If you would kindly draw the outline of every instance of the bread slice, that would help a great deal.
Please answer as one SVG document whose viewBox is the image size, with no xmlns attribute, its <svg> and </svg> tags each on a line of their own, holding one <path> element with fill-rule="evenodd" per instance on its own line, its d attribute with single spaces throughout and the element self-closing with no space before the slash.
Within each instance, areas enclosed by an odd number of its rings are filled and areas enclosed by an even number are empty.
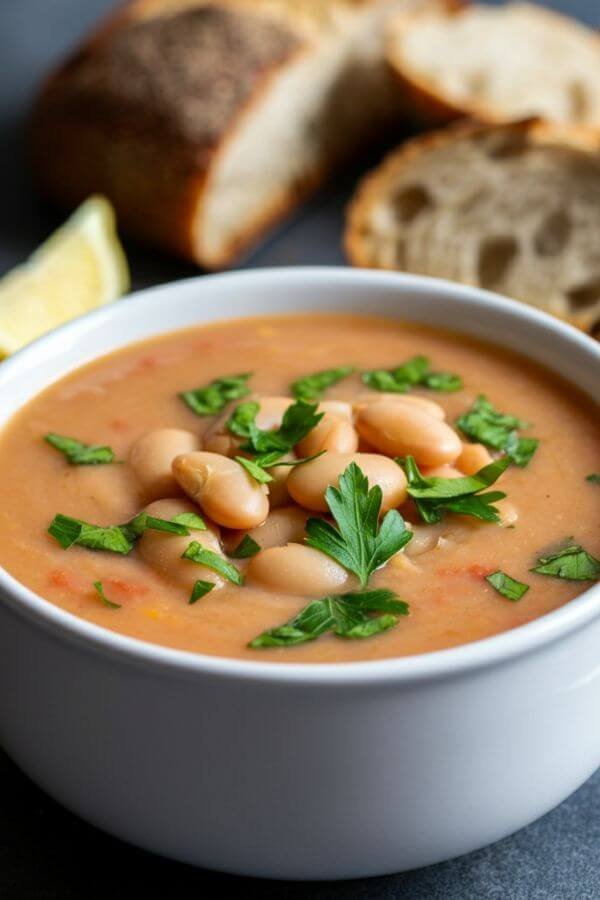
<svg viewBox="0 0 600 900">
<path fill-rule="evenodd" d="M 94 191 L 108 196 L 116 207 L 120 225 L 132 235 L 213 269 L 228 265 L 343 160 L 398 117 L 403 102 L 384 58 L 383 25 L 390 12 L 423 0 L 237 0 L 134 0 L 95 34 L 47 83 L 36 105 L 31 124 L 31 153 L 35 176 L 46 195 L 71 207 Z"/>
<path fill-rule="evenodd" d="M 392 269 L 441 277 L 488 289 L 519 299 L 563 318 L 584 329 L 593 330 L 600 317 L 600 135 L 596 132 L 534 121 L 503 125 L 460 124 L 416 138 L 395 151 L 360 185 L 348 211 L 345 241 L 349 259 L 356 266 Z"/>
<path fill-rule="evenodd" d="M 428 124 L 441 124 L 466 115 L 484 122 L 502 122 L 535 116 L 563 123 L 600 126 L 600 39 L 596 33 L 572 19 L 528 3 L 511 3 L 498 7 L 479 5 L 470 6 L 447 2 L 446 7 L 430 8 L 394 17 L 389 24 L 386 55 L 421 119 Z"/>
</svg>

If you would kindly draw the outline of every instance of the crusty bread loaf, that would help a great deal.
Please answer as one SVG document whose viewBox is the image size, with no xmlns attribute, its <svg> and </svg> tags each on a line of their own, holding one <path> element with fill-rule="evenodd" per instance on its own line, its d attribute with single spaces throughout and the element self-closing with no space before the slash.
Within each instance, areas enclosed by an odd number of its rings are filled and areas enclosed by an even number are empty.
<svg viewBox="0 0 600 900">
<path fill-rule="evenodd" d="M 446 4 L 397 14 L 389 23 L 387 39 L 387 57 L 420 119 L 426 124 L 441 124 L 466 115 L 484 122 L 497 123 L 535 116 L 562 123 L 600 126 L 600 39 L 596 33 L 572 19 L 528 3 L 511 3 L 498 7 L 473 5 L 447 0 Z"/>
<path fill-rule="evenodd" d="M 532 121 L 505 125 L 459 124 L 415 139 L 394 152 L 359 187 L 348 213 L 345 245 L 351 262 L 357 266 L 393 269 L 441 277 L 493 290 L 542 308 L 590 331 L 600 319 L 600 136 L 594 131 Z"/>
<path fill-rule="evenodd" d="M 392 11 L 424 0 L 175 0 L 133 0 L 104 25 L 47 83 L 36 105 L 31 124 L 32 165 L 39 184 L 49 196 L 70 207 L 92 192 L 104 193 L 115 204 L 122 229 L 142 239 L 213 269 L 227 265 L 320 181 L 331 168 L 398 116 L 402 101 L 384 57 L 383 20 Z"/>
</svg>

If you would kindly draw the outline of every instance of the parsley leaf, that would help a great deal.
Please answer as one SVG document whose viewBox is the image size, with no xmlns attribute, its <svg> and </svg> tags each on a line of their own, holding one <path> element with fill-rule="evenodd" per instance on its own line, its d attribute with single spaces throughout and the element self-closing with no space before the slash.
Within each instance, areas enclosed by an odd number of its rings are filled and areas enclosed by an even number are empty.
<svg viewBox="0 0 600 900">
<path fill-rule="evenodd" d="M 169 520 L 158 518 L 142 512 L 125 524 L 113 526 L 99 526 L 61 514 L 56 514 L 47 531 L 66 549 L 75 544 L 94 550 L 103 550 L 125 555 L 131 551 L 136 541 L 148 529 L 182 536 L 189 535 L 189 528 L 196 530 L 205 530 L 206 526 L 201 517 L 193 513 L 182 513 Z"/>
<path fill-rule="evenodd" d="M 260 545 L 249 535 L 247 533 L 236 548 L 229 554 L 231 558 L 240 559 L 244 559 L 254 557 L 261 549 Z"/>
<path fill-rule="evenodd" d="M 253 479 L 259 483 L 264 484 L 272 482 L 274 479 L 264 468 L 253 460 L 242 456 L 235 456 L 234 459 L 245 468 L 248 473 Z"/>
<path fill-rule="evenodd" d="M 382 489 L 377 485 L 370 489 L 367 478 L 356 463 L 351 463 L 339 479 L 339 488 L 328 487 L 325 496 L 328 505 L 338 527 L 336 527 L 322 519 L 312 518 L 306 523 L 307 544 L 324 553 L 358 576 L 361 587 L 365 587 L 371 574 L 408 543 L 413 533 L 407 530 L 402 516 L 395 510 L 388 511 L 379 526 L 379 516 L 382 500 Z"/>
<path fill-rule="evenodd" d="M 329 387 L 334 385 L 354 372 L 354 367 L 350 366 L 343 366 L 317 372 L 299 379 L 293 382 L 290 389 L 295 398 L 306 402 L 315 401 L 321 399 L 323 392 Z"/>
<path fill-rule="evenodd" d="M 518 430 L 529 427 L 529 423 L 511 415 L 502 413 L 495 409 L 484 395 L 479 395 L 473 406 L 456 421 L 456 425 L 465 435 L 494 449 L 504 451 L 520 468 L 527 465 L 536 451 L 539 441 L 534 438 L 524 438 L 519 436 Z"/>
<path fill-rule="evenodd" d="M 600 474 L 593 473 L 586 476 L 586 481 L 587 481 L 593 484 L 600 485 Z"/>
<path fill-rule="evenodd" d="M 493 484 L 511 464 L 511 459 L 505 456 L 489 464 L 473 475 L 455 478 L 426 477 L 421 474 L 413 457 L 408 455 L 404 460 L 397 459 L 398 464 L 404 469 L 408 482 L 408 494 L 414 499 L 418 512 L 427 524 L 433 524 L 441 521 L 444 512 L 451 512 L 463 515 L 469 515 L 487 522 L 498 523 L 500 519 L 498 510 L 492 505 L 506 496 L 503 492 L 496 491 L 483 494 L 478 493 Z"/>
<path fill-rule="evenodd" d="M 103 604 L 108 607 L 112 609 L 120 609 L 122 604 L 118 604 L 108 599 L 106 595 L 101 581 L 95 581 L 93 585 Z"/>
<path fill-rule="evenodd" d="M 191 593 L 189 601 L 189 605 L 193 605 L 201 598 L 210 592 L 215 587 L 215 583 L 201 580 L 196 580 Z"/>
<path fill-rule="evenodd" d="M 362 374 L 362 379 L 365 384 L 372 389 L 384 392 L 405 393 L 412 387 L 423 386 L 435 391 L 444 392 L 454 392 L 459 390 L 464 386 L 461 377 L 452 373 L 431 371 L 429 360 L 426 356 L 416 356 L 405 363 L 391 370 L 375 370 L 367 371 Z"/>
<path fill-rule="evenodd" d="M 207 567 L 212 569 L 226 579 L 238 585 L 243 585 L 243 578 L 239 570 L 220 555 L 204 547 L 197 541 L 192 541 L 182 555 L 182 558 Z"/>
<path fill-rule="evenodd" d="M 555 554 L 544 558 L 539 558 L 536 566 L 530 570 L 539 574 L 576 581 L 590 581 L 597 580 L 600 576 L 600 561 L 583 549 L 580 545 L 572 544 Z"/>
<path fill-rule="evenodd" d="M 214 380 L 209 385 L 180 393 L 180 397 L 193 412 L 200 416 L 211 416 L 221 412 L 230 401 L 243 398 L 250 393 L 247 382 L 252 373 L 246 373 L 238 375 L 228 376 Z"/>
<path fill-rule="evenodd" d="M 274 479 L 265 469 L 278 465 L 294 466 L 309 461 L 308 459 L 289 462 L 281 462 L 281 458 L 290 452 L 315 426 L 323 418 L 323 413 L 316 413 L 317 405 L 298 401 L 287 408 L 282 418 L 281 427 L 273 430 L 261 430 L 256 424 L 256 417 L 260 407 L 258 403 L 251 401 L 238 405 L 227 422 L 227 428 L 238 437 L 245 439 L 246 443 L 242 444 L 241 449 L 254 455 L 250 459 L 240 456 L 235 457 L 236 461 L 242 465 L 258 483 L 268 483 Z"/>
<path fill-rule="evenodd" d="M 63 453 L 71 465 L 90 465 L 109 464 L 115 461 L 115 453 L 110 447 L 97 445 L 88 445 L 76 439 L 59 435 L 55 433 L 50 433 L 44 436 L 44 440 L 53 447 Z"/>
<path fill-rule="evenodd" d="M 193 512 L 185 512 L 174 515 L 169 521 L 173 523 L 183 525 L 190 530 L 196 530 L 201 531 L 206 530 L 206 526 L 202 518 L 197 514 Z"/>
<path fill-rule="evenodd" d="M 382 589 L 365 592 L 357 592 L 331 596 L 312 601 L 294 617 L 284 625 L 265 631 L 247 645 L 255 649 L 296 645 L 317 639 L 321 635 L 329 631 L 340 637 L 348 639 L 365 639 L 397 625 L 399 615 L 408 615 L 409 609 L 408 605 L 389 590 Z M 369 616 L 373 612 L 384 613 L 378 616 Z"/>
<path fill-rule="evenodd" d="M 503 572 L 499 570 L 485 577 L 486 581 L 499 593 L 508 600 L 515 602 L 521 599 L 529 589 L 529 585 L 522 583 Z"/>
<path fill-rule="evenodd" d="M 120 526 L 114 526 L 102 527 L 69 517 L 58 513 L 49 526 L 48 531 L 59 543 L 65 550 L 76 544 L 90 549 L 107 551 L 127 555 L 133 547 L 133 542 Z"/>
</svg>

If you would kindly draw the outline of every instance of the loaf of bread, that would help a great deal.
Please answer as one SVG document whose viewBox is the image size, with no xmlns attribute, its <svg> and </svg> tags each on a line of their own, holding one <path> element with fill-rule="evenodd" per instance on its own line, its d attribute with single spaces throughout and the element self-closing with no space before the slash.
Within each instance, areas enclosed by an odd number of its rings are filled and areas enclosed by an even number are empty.
<svg viewBox="0 0 600 900">
<path fill-rule="evenodd" d="M 392 11 L 420 4 L 420 0 L 133 0 L 109 21 L 47 82 L 36 104 L 31 123 L 31 147 L 34 175 L 47 196 L 71 207 L 93 192 L 105 194 L 116 207 L 120 226 L 133 236 L 211 268 L 227 266 L 323 179 L 333 167 L 398 118 L 403 98 L 384 59 L 383 22 Z"/>
<path fill-rule="evenodd" d="M 597 131 L 531 121 L 504 125 L 460 124 L 416 138 L 393 153 L 360 185 L 349 209 L 345 240 L 349 259 L 356 266 L 393 269 L 445 278 L 507 294 L 559 316 L 586 330 L 594 330 L 600 320 L 600 137 Z"/>
<path fill-rule="evenodd" d="M 597 34 L 574 20 L 529 3 L 511 3 L 499 7 L 468 5 L 451 0 L 444 4 L 400 13 L 390 21 L 387 39 L 387 57 L 421 121 L 427 125 L 442 124 L 461 116 L 470 116 L 484 122 L 496 123 L 534 116 L 562 123 L 600 126 L 600 39 Z"/>
</svg>

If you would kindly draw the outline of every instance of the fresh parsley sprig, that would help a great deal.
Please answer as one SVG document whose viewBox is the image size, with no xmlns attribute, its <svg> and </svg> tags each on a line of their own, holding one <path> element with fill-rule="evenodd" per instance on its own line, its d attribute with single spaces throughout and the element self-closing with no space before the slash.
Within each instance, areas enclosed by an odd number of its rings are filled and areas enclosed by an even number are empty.
<svg viewBox="0 0 600 900">
<path fill-rule="evenodd" d="M 97 465 L 114 463 L 115 453 L 109 446 L 93 445 L 86 444 L 74 438 L 68 437 L 54 433 L 49 433 L 43 437 L 47 443 L 64 454 L 70 464 L 75 465 Z"/>
<path fill-rule="evenodd" d="M 529 423 L 509 414 L 499 412 L 484 395 L 480 395 L 471 408 L 456 421 L 456 425 L 466 436 L 485 445 L 504 452 L 520 467 L 524 467 L 530 462 L 540 442 L 534 438 L 520 437 L 518 431 L 529 427 Z"/>
<path fill-rule="evenodd" d="M 393 591 L 383 589 L 364 592 L 357 592 L 331 596 L 312 601 L 298 614 L 282 626 L 267 630 L 249 643 L 249 647 L 256 649 L 291 646 L 314 640 L 327 632 L 331 632 L 339 637 L 347 639 L 364 639 L 381 633 L 395 626 L 398 622 L 398 617 L 408 615 L 409 611 L 408 604 L 398 598 Z M 369 615 L 375 612 L 383 614 L 376 616 Z"/>
<path fill-rule="evenodd" d="M 586 476 L 586 481 L 592 484 L 599 485 L 600 485 L 600 474 L 596 473 L 592 473 Z"/>
<path fill-rule="evenodd" d="M 180 396 L 184 403 L 195 413 L 199 416 L 212 416 L 221 412 L 229 402 L 245 397 L 250 393 L 247 382 L 252 373 L 246 373 L 237 375 L 227 376 L 212 381 L 209 385 L 191 390 L 182 392 Z"/>
<path fill-rule="evenodd" d="M 460 376 L 446 372 L 435 372 L 431 370 L 429 358 L 423 356 L 416 356 L 405 363 L 390 370 L 379 369 L 363 372 L 362 377 L 363 382 L 372 389 L 383 392 L 406 393 L 413 387 L 420 386 L 439 392 L 454 392 L 460 390 L 463 386 L 463 382 Z"/>
<path fill-rule="evenodd" d="M 351 463 L 339 479 L 339 488 L 331 486 L 327 488 L 325 499 L 336 522 L 335 526 L 322 519 L 312 518 L 306 523 L 307 544 L 331 557 L 359 578 L 361 587 L 365 587 L 374 571 L 382 566 L 411 540 L 412 536 L 399 512 L 392 510 L 388 511 L 380 524 L 379 517 L 382 501 L 382 491 L 378 484 L 369 489 L 368 479 L 356 463 Z"/>
<path fill-rule="evenodd" d="M 418 512 L 427 524 L 433 524 L 439 522 L 445 512 L 469 515 L 486 522 L 498 523 L 500 519 L 498 511 L 493 504 L 507 495 L 498 491 L 481 494 L 480 492 L 495 482 L 511 464 L 511 459 L 505 456 L 489 464 L 473 475 L 455 478 L 426 477 L 421 474 L 413 456 L 396 460 L 406 473 L 408 484 L 408 494 L 414 499 Z"/>
<path fill-rule="evenodd" d="M 312 402 L 320 400 L 325 390 L 352 374 L 356 370 L 351 366 L 343 366 L 317 372 L 294 381 L 290 387 L 291 392 L 296 399 L 308 402 Z"/>
<path fill-rule="evenodd" d="M 529 590 L 529 585 L 515 579 L 503 572 L 499 570 L 485 577 L 486 581 L 499 593 L 505 598 L 513 602 L 519 601 Z"/>
<path fill-rule="evenodd" d="M 530 571 L 543 575 L 561 578 L 566 580 L 579 581 L 594 581 L 600 578 L 600 561 L 585 550 L 580 544 L 570 544 L 555 554 L 545 557 L 539 558 L 536 566 Z"/>
</svg>

